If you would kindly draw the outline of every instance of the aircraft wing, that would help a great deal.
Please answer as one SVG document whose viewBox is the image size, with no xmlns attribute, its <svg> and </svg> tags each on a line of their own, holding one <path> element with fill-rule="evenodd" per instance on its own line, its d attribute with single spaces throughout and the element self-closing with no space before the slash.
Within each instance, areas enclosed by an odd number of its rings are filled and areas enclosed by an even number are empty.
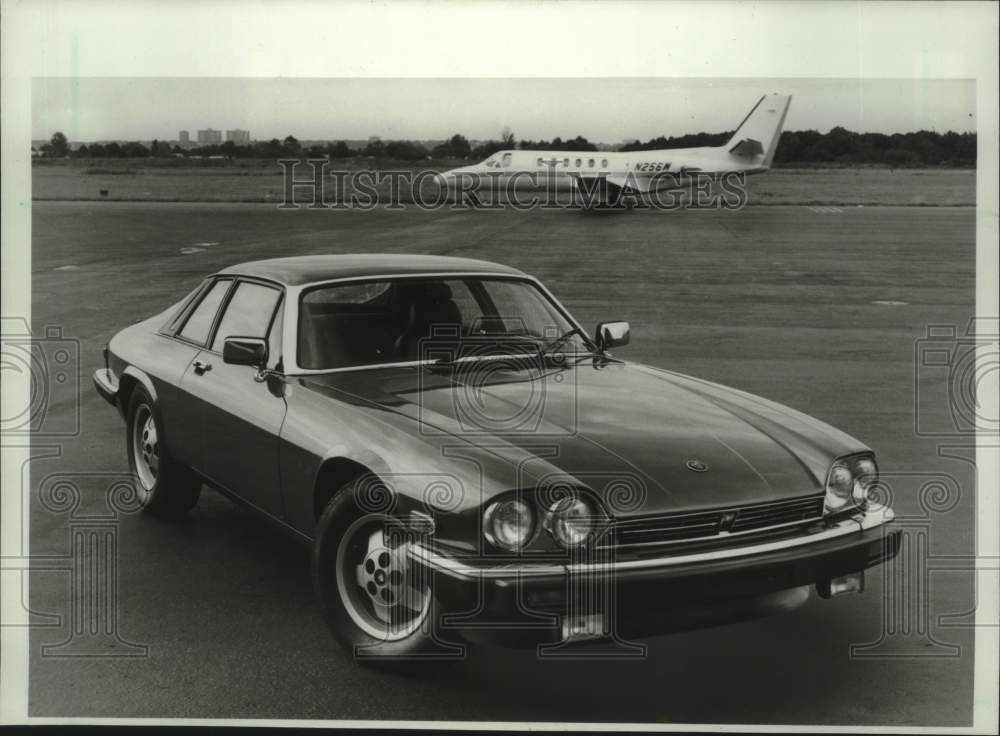
<svg viewBox="0 0 1000 736">
<path fill-rule="evenodd" d="M 607 177 L 609 185 L 613 187 L 618 187 L 628 193 L 648 193 L 648 192 L 674 189 L 689 182 L 691 175 L 702 171 L 702 168 L 681 166 L 678 171 L 662 171 L 652 175 L 632 172 L 625 175 L 611 175 Z"/>
<path fill-rule="evenodd" d="M 634 191 L 644 192 L 649 190 L 650 183 L 648 177 L 641 179 L 633 176 L 631 177 L 623 175 L 610 175 L 605 177 L 610 187 L 614 187 L 627 193 Z"/>
<path fill-rule="evenodd" d="M 650 184 L 649 177 L 639 178 L 634 176 L 616 175 L 608 175 L 594 176 L 578 175 L 574 177 L 577 190 L 591 196 L 595 196 L 601 200 L 614 200 L 623 195 L 635 194 L 650 191 Z"/>
<path fill-rule="evenodd" d="M 579 191 L 602 194 L 611 198 L 617 198 L 622 195 L 649 193 L 653 191 L 675 188 L 679 182 L 679 178 L 701 169 L 681 169 L 679 173 L 674 175 L 663 172 L 654 175 L 636 174 L 632 172 L 622 175 L 613 175 L 591 176 L 579 175 L 575 177 L 575 185 Z"/>
</svg>

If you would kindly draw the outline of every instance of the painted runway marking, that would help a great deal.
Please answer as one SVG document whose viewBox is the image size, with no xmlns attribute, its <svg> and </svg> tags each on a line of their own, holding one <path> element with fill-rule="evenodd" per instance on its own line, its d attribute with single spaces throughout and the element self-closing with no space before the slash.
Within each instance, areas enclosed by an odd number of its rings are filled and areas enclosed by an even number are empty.
<svg viewBox="0 0 1000 736">
<path fill-rule="evenodd" d="M 875 305 L 890 306 L 899 306 L 908 305 L 908 303 L 904 301 L 890 300 L 876 300 L 871 303 Z"/>
<path fill-rule="evenodd" d="M 56 267 L 52 270 L 57 271 L 73 271 L 78 269 L 79 267 L 75 265 L 66 265 L 62 266 Z"/>
<path fill-rule="evenodd" d="M 220 244 L 216 240 L 211 242 L 200 242 L 193 244 L 197 247 L 202 247 L 202 248 L 214 246 Z"/>
<path fill-rule="evenodd" d="M 195 247 L 185 247 L 180 249 L 181 254 L 192 254 L 202 252 L 206 249 L 203 248 Z"/>
<path fill-rule="evenodd" d="M 812 206 L 808 208 L 815 213 L 830 214 L 838 214 L 843 212 L 842 208 L 831 206 Z"/>
</svg>

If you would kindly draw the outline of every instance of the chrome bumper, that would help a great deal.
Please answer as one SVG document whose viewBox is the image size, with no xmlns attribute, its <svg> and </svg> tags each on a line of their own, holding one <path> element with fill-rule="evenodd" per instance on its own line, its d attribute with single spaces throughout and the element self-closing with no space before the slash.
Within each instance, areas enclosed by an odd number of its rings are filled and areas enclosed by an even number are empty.
<svg viewBox="0 0 1000 736">
<path fill-rule="evenodd" d="M 684 566 L 740 560 L 810 545 L 867 531 L 888 524 L 896 517 L 889 506 L 872 505 L 863 513 L 843 519 L 832 525 L 812 533 L 784 540 L 689 554 L 680 554 L 635 560 L 586 563 L 558 563 L 546 561 L 497 564 L 474 557 L 465 558 L 443 555 L 421 544 L 412 545 L 409 552 L 411 559 L 432 571 L 441 573 L 460 580 L 489 580 L 501 585 L 526 579 L 561 578 L 567 575 L 589 575 L 597 573 L 627 573 L 631 571 L 655 572 L 661 570 L 665 572 Z"/>
<path fill-rule="evenodd" d="M 93 375 L 93 382 L 99 395 L 112 405 L 116 405 L 119 386 L 117 378 L 111 370 L 106 368 L 103 368 L 96 371 Z"/>
</svg>

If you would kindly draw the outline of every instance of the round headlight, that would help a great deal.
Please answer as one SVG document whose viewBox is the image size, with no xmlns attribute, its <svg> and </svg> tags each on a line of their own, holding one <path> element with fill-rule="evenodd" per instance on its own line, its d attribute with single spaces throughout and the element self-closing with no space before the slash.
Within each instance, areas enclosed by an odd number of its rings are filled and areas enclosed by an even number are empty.
<svg viewBox="0 0 1000 736">
<path fill-rule="evenodd" d="M 850 467 L 838 461 L 831 468 L 827 482 L 825 502 L 825 507 L 828 512 L 840 510 L 847 504 L 851 497 L 854 479 Z"/>
<path fill-rule="evenodd" d="M 868 495 L 871 488 L 878 482 L 878 471 L 877 466 L 873 459 L 869 457 L 862 457 L 855 461 L 853 469 L 854 473 L 853 484 L 853 499 L 856 504 L 863 505 L 868 502 Z"/>
<path fill-rule="evenodd" d="M 581 497 L 567 497 L 557 502 L 550 511 L 548 527 L 553 537 L 563 546 L 568 548 L 577 547 L 586 542 L 595 527 L 595 512 L 591 504 Z"/>
<path fill-rule="evenodd" d="M 517 499 L 511 499 L 493 504 L 487 508 L 484 519 L 484 533 L 488 541 L 495 546 L 512 551 L 516 551 L 522 548 L 531 538 L 534 524 L 534 516 L 530 507 L 525 503 Z"/>
</svg>

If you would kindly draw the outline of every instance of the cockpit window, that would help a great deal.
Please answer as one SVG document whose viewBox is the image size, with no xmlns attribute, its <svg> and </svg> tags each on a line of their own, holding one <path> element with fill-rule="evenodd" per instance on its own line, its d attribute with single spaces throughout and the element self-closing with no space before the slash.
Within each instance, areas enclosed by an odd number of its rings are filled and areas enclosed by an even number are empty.
<svg viewBox="0 0 1000 736">
<path fill-rule="evenodd" d="M 495 157 L 491 157 L 485 161 L 485 166 L 488 168 L 493 168 L 499 166 L 499 165 Z"/>
</svg>

